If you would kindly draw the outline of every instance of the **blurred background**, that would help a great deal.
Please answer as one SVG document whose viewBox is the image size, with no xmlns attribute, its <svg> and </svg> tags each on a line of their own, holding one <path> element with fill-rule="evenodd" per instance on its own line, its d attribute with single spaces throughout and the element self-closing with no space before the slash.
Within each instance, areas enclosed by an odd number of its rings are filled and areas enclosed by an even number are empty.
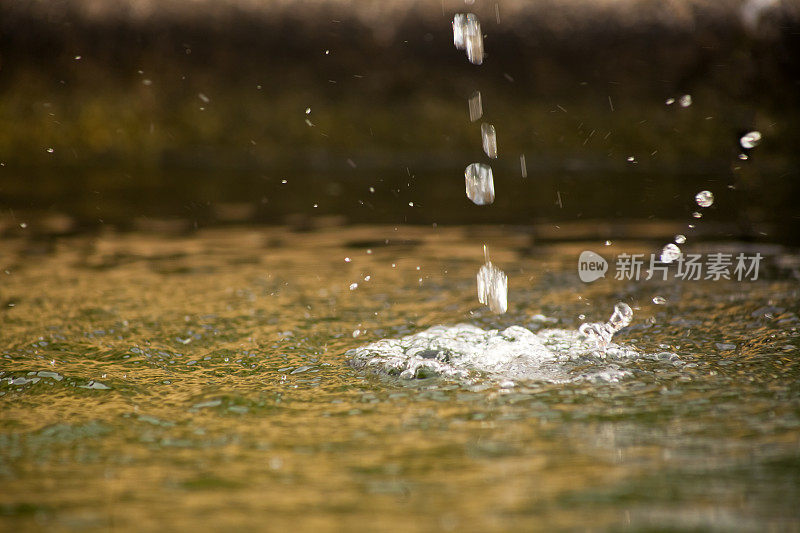
<svg viewBox="0 0 800 533">
<path fill-rule="evenodd" d="M 796 2 L 773 0 L 569 0 L 381 1 L 315 0 L 44 0 L 0 2 L 0 233 L 51 236 L 109 228 L 183 232 L 224 224 L 287 224 L 297 229 L 351 223 L 504 224 L 530 227 L 537 239 L 657 237 L 679 231 L 699 237 L 800 243 L 800 9 Z M 476 207 L 464 195 L 463 169 L 471 162 L 483 162 L 479 124 L 469 121 L 467 98 L 481 90 L 485 120 L 496 126 L 500 158 L 492 162 L 497 198 L 492 207 Z M 453 46 L 452 15 L 466 10 L 478 14 L 485 36 L 486 60 L 474 66 Z M 715 194 L 716 202 L 696 221 L 694 195 L 705 188 Z M 743 151 L 738 139 L 751 129 L 761 131 L 764 140 L 752 151 Z M 692 95 L 689 107 L 678 104 L 682 95 Z"/>
</svg>

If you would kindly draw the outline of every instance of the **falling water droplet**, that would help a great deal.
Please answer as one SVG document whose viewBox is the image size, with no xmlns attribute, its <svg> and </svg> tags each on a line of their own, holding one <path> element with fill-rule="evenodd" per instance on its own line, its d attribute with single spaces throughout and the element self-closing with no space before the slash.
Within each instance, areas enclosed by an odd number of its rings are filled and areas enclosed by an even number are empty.
<svg viewBox="0 0 800 533">
<path fill-rule="evenodd" d="M 484 151 L 489 158 L 497 158 L 497 147 L 496 132 L 494 126 L 484 122 L 481 126 L 481 132 L 483 148 Z"/>
<path fill-rule="evenodd" d="M 482 104 L 482 100 L 480 91 L 475 91 L 470 97 L 468 102 L 470 121 L 474 122 L 481 118 L 483 114 Z"/>
<path fill-rule="evenodd" d="M 46 149 L 47 152 L 52 154 L 53 152 L 54 154 L 54 149 L 51 147 Z"/>
<path fill-rule="evenodd" d="M 686 236 L 682 234 L 676 234 L 674 238 L 675 243 L 680 244 L 682 244 L 686 242 Z"/>
<path fill-rule="evenodd" d="M 695 199 L 697 203 L 700 207 L 705 207 L 703 208 L 709 207 L 713 204 L 714 200 L 713 193 L 707 190 L 703 190 L 696 194 Z"/>
<path fill-rule="evenodd" d="M 358 283 L 351 283 L 349 287 L 349 290 L 353 291 L 354 290 L 357 288 L 358 288 Z"/>
<path fill-rule="evenodd" d="M 666 303 L 667 301 L 664 297 L 660 296 L 655 296 L 652 298 L 652 302 L 657 305 L 662 305 Z"/>
<path fill-rule="evenodd" d="M 477 289 L 479 302 L 488 306 L 493 313 L 501 314 L 507 312 L 507 277 L 503 271 L 497 267 L 489 260 L 487 247 L 484 245 L 485 264 L 480 269 L 477 275 Z"/>
<path fill-rule="evenodd" d="M 696 211 L 692 213 L 692 217 L 697 218 L 702 218 L 703 215 L 699 212 Z"/>
<path fill-rule="evenodd" d="M 665 245 L 660 256 L 661 262 L 666 263 L 670 263 L 680 258 L 682 253 L 679 247 L 675 244 L 670 243 L 670 244 Z"/>
<path fill-rule="evenodd" d="M 670 105 L 674 104 L 675 100 L 675 98 L 668 98 L 665 102 L 666 105 Z"/>
<path fill-rule="evenodd" d="M 679 102 L 680 106 L 685 108 L 691 106 L 692 104 L 692 99 L 691 95 L 687 94 L 680 97 Z"/>
<path fill-rule="evenodd" d="M 743 148 L 747 149 L 751 149 L 758 145 L 762 138 L 762 134 L 758 131 L 751 131 L 746 134 L 740 138 L 740 144 Z"/>
<path fill-rule="evenodd" d="M 495 196 L 492 170 L 490 166 L 482 163 L 473 163 L 468 166 L 465 171 L 465 181 L 467 197 L 477 205 L 485 205 L 493 203 Z"/>
<path fill-rule="evenodd" d="M 459 13 L 454 15 L 454 18 L 452 23 L 453 33 L 453 42 L 456 49 L 465 49 L 466 45 L 464 32 L 466 25 L 466 15 Z"/>
<path fill-rule="evenodd" d="M 525 155 L 523 154 L 524 155 L 520 155 L 520 162 L 521 174 L 522 178 L 526 178 L 527 176 L 527 171 Z"/>
<path fill-rule="evenodd" d="M 749 158 L 747 154 L 742 153 L 737 157 L 741 160 L 748 160 Z"/>
</svg>

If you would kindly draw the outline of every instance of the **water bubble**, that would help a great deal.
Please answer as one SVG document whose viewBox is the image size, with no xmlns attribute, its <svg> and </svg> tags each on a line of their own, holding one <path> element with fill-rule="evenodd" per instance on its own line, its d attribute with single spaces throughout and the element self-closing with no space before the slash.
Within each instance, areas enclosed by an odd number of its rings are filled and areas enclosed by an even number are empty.
<svg viewBox="0 0 800 533">
<path fill-rule="evenodd" d="M 468 198 L 477 205 L 485 205 L 493 203 L 495 195 L 492 170 L 490 166 L 482 163 L 473 163 L 468 166 L 465 171 L 465 177 L 466 193 Z"/>
<path fill-rule="evenodd" d="M 679 100 L 679 105 L 684 108 L 688 107 L 692 105 L 692 99 L 691 95 L 687 94 L 682 96 L 681 96 Z"/>
<path fill-rule="evenodd" d="M 683 255 L 679 247 L 675 244 L 670 243 L 665 246 L 662 250 L 660 257 L 661 262 L 666 263 L 670 263 L 678 259 Z"/>
<path fill-rule="evenodd" d="M 751 149 L 758 145 L 762 138 L 762 134 L 758 131 L 750 131 L 740 138 L 740 144 L 743 148 L 747 149 Z"/>
<path fill-rule="evenodd" d="M 697 203 L 700 207 L 709 207 L 713 204 L 714 200 L 713 193 L 707 190 L 703 190 L 696 194 L 695 199 Z"/>
<path fill-rule="evenodd" d="M 481 126 L 481 131 L 483 150 L 489 158 L 497 158 L 497 147 L 496 132 L 494 126 L 484 122 Z"/>
<path fill-rule="evenodd" d="M 480 91 L 475 91 L 470 97 L 468 102 L 470 122 L 476 121 L 482 117 L 483 113 L 482 104 L 482 100 Z"/>
<path fill-rule="evenodd" d="M 507 312 L 507 277 L 504 272 L 488 260 L 488 256 L 485 245 L 484 250 L 487 255 L 486 263 L 480 269 L 477 275 L 477 284 L 478 298 L 481 303 L 488 306 L 493 313 L 501 314 Z"/>
<path fill-rule="evenodd" d="M 657 305 L 662 305 L 666 303 L 667 301 L 664 297 L 660 296 L 655 296 L 652 298 L 652 302 Z"/>
<path fill-rule="evenodd" d="M 686 242 L 686 236 L 682 234 L 676 234 L 674 238 L 675 243 L 680 244 L 682 244 Z"/>
</svg>

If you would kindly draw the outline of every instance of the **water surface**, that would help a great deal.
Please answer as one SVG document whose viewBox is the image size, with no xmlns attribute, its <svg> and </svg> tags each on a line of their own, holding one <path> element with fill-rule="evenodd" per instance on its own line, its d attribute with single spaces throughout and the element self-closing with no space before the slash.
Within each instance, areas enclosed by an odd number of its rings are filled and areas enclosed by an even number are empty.
<svg viewBox="0 0 800 533">
<path fill-rule="evenodd" d="M 0 522 L 9 529 L 214 529 L 235 528 L 341 530 L 521 530 L 588 529 L 763 531 L 800 529 L 800 443 L 799 256 L 780 247 L 758 248 L 766 256 L 762 278 L 748 282 L 580 282 L 575 268 L 580 251 L 654 253 L 664 243 L 583 243 L 531 247 L 528 233 L 512 228 L 372 226 L 293 232 L 283 228 L 227 228 L 176 236 L 112 232 L 47 240 L 8 238 L 0 245 L 2 322 L 0 342 Z M 584 321 L 605 321 L 618 300 L 634 307 L 634 321 L 613 339 L 631 357 L 590 358 L 552 361 L 563 380 L 521 375 L 512 380 L 481 371 L 414 380 L 349 365 L 346 351 L 458 323 L 485 330 L 525 327 L 535 336 L 562 329 L 570 347 L 583 346 L 575 330 Z M 483 260 L 481 243 L 492 243 L 492 258 L 509 276 L 509 312 L 498 317 L 477 304 L 475 275 Z M 619 371 L 618 379 L 580 379 L 581 375 L 606 369 Z M 707 245 L 708 250 L 755 250 L 742 244 Z M 668 303 L 652 304 L 657 294 Z"/>
</svg>

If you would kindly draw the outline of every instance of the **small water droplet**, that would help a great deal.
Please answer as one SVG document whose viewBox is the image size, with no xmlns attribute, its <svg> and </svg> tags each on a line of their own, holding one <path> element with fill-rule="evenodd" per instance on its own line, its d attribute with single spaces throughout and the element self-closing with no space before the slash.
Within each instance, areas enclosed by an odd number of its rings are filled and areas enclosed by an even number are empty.
<svg viewBox="0 0 800 533">
<path fill-rule="evenodd" d="M 346 257 L 345 256 L 344 261 L 348 263 L 351 262 L 351 258 L 350 257 Z"/>
<path fill-rule="evenodd" d="M 670 244 L 665 245 L 660 256 L 661 262 L 666 263 L 670 263 L 680 258 L 682 253 L 679 247 L 675 244 L 670 243 Z"/>
<path fill-rule="evenodd" d="M 665 102 L 666 105 L 670 105 L 674 104 L 675 100 L 675 98 L 668 98 Z"/>
<path fill-rule="evenodd" d="M 348 289 L 352 291 L 358 288 L 358 283 L 351 283 Z"/>
<path fill-rule="evenodd" d="M 713 193 L 707 190 L 703 190 L 696 194 L 695 199 L 697 203 L 700 207 L 709 207 L 713 204 L 714 200 Z"/>
<path fill-rule="evenodd" d="M 692 104 L 692 99 L 691 95 L 687 94 L 684 95 L 679 98 L 679 102 L 680 106 L 685 108 L 691 106 Z"/>
<path fill-rule="evenodd" d="M 686 242 L 686 236 L 682 234 L 676 234 L 674 238 L 675 243 L 680 244 L 682 244 Z"/>
<path fill-rule="evenodd" d="M 52 154 L 53 152 L 54 154 L 54 148 L 50 147 L 46 149 L 47 152 Z"/>
<path fill-rule="evenodd" d="M 307 107 L 305 111 L 305 114 L 308 115 L 311 113 L 311 108 L 309 107 Z"/>
<path fill-rule="evenodd" d="M 741 160 L 748 160 L 749 158 L 747 154 L 742 153 L 737 157 Z"/>
<path fill-rule="evenodd" d="M 654 296 L 652 299 L 653 303 L 657 305 L 662 305 L 666 303 L 667 301 L 664 297 L 660 296 Z"/>
<path fill-rule="evenodd" d="M 758 145 L 762 138 L 762 134 L 758 131 L 750 131 L 740 138 L 740 144 L 743 148 L 747 149 L 751 149 Z"/>
<path fill-rule="evenodd" d="M 692 213 L 692 216 L 695 218 L 702 218 L 702 214 L 699 212 L 696 211 Z"/>
<path fill-rule="evenodd" d="M 636 161 L 634 156 L 628 156 L 627 159 L 628 162 L 634 163 Z"/>
</svg>

